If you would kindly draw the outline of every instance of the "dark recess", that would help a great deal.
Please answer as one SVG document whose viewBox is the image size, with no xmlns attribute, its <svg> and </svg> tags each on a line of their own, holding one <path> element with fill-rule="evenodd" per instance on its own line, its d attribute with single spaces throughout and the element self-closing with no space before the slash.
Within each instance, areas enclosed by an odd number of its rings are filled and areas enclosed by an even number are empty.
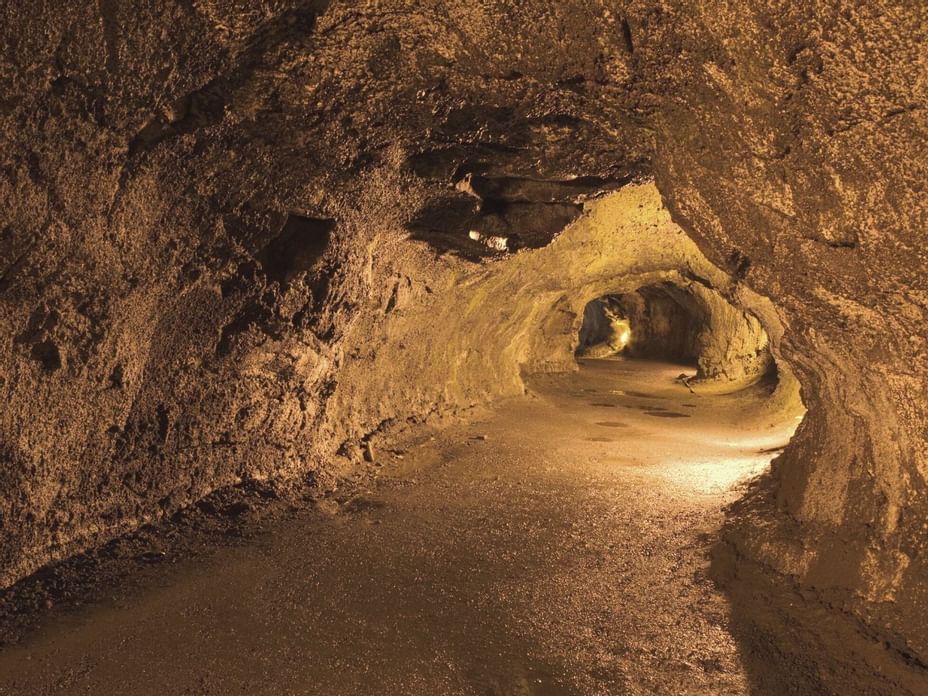
<svg viewBox="0 0 928 696">
<path fill-rule="evenodd" d="M 258 259 L 268 279 L 283 285 L 290 281 L 297 274 L 308 271 L 319 261 L 327 249 L 336 223 L 331 219 L 309 218 L 290 214 L 279 235 L 267 244 L 260 253 Z"/>
<path fill-rule="evenodd" d="M 61 368 L 62 362 L 60 352 L 56 344 L 50 340 L 46 340 L 34 345 L 31 351 L 32 358 L 39 362 L 44 370 L 48 372 L 54 372 Z"/>
<path fill-rule="evenodd" d="M 634 46 L 632 38 L 632 34 L 630 25 L 627 19 L 623 18 L 621 25 L 623 39 L 626 48 L 629 53 L 634 53 Z"/>
</svg>

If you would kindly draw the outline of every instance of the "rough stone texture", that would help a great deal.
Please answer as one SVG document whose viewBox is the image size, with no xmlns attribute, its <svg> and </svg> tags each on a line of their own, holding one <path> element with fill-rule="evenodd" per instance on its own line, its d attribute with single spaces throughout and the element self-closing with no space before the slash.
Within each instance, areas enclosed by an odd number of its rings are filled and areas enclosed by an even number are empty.
<svg viewBox="0 0 928 696">
<path fill-rule="evenodd" d="M 864 633 L 891 646 L 915 667 L 928 665 L 926 532 L 928 453 L 928 296 L 925 292 L 926 71 L 928 6 L 902 1 L 733 2 L 565 0 L 561 2 L 148 0 L 130 4 L 103 1 L 53 5 L 6 2 L 0 9 L 0 391 L 0 584 L 192 502 L 218 486 L 246 478 L 335 474 L 353 462 L 352 446 L 393 419 L 417 416 L 519 389 L 519 370 L 565 368 L 569 331 L 583 302 L 656 269 L 598 255 L 578 279 L 569 236 L 548 243 L 599 194 L 653 174 L 673 215 L 715 265 L 735 277 L 725 294 L 760 317 L 779 359 L 798 374 L 810 413 L 769 479 L 737 510 L 728 537 L 742 564 L 752 559 L 857 620 Z M 469 238 L 470 231 L 506 238 L 514 257 Z M 573 308 L 548 302 L 584 287 Z M 534 331 L 503 345 L 503 330 Z M 475 317 L 472 330 L 451 328 L 462 316 Z M 530 272 L 531 288 L 513 279 Z"/>
<path fill-rule="evenodd" d="M 379 429 L 401 414 L 422 415 L 424 409 L 451 409 L 492 396 L 505 396 L 523 392 L 522 373 L 576 370 L 574 357 L 584 308 L 589 301 L 608 294 L 625 292 L 660 282 L 689 283 L 684 274 L 699 277 L 718 294 L 733 290 L 730 278 L 707 261 L 680 228 L 671 222 L 654 185 L 632 185 L 586 205 L 585 215 L 544 248 L 522 252 L 500 262 L 466 266 L 450 259 L 437 266 L 428 264 L 426 249 L 411 258 L 386 254 L 372 263 L 372 276 L 390 279 L 368 312 L 359 313 L 345 342 L 354 347 L 339 369 L 339 386 L 328 405 L 323 433 L 334 438 L 352 428 L 341 449 L 347 453 L 372 434 L 359 428 Z M 705 360 L 719 371 L 733 367 L 725 363 L 713 363 L 707 350 Z"/>
<path fill-rule="evenodd" d="M 407 255 L 425 266 L 466 263 L 438 260 L 404 241 L 413 224 L 438 199 L 473 195 L 456 190 L 459 165 L 504 182 L 494 187 L 470 179 L 470 188 L 508 207 L 554 208 L 559 225 L 577 216 L 577 194 L 628 176 L 644 156 L 635 138 L 615 138 L 617 121 L 584 94 L 583 82 L 603 73 L 595 4 L 554 11 L 434 2 L 409 11 L 404 2 L 335 3 L 321 16 L 321 2 L 217 2 L 79 3 L 63 8 L 4 6 L 2 124 L 0 319 L 5 346 L 0 363 L 5 410 L 0 418 L 2 582 L 6 583 L 46 562 L 175 510 L 221 485 L 247 478 L 326 472 L 323 459 L 362 423 L 356 416 L 330 427 L 326 405 L 335 394 L 363 394 L 364 382 L 339 386 L 338 370 L 354 353 L 369 354 L 368 334 L 353 344 L 343 340 L 372 298 L 394 290 L 395 279 L 371 273 L 372 256 Z M 397 401 L 397 416 L 429 411 L 434 403 Z M 590 180 L 559 182 L 578 170 Z M 519 37 L 527 25 L 538 33 Z"/>
<path fill-rule="evenodd" d="M 659 133 L 656 160 L 657 179 L 677 218 L 715 262 L 741 276 L 750 287 L 772 300 L 785 331 L 778 352 L 797 372 L 809 413 L 790 447 L 776 462 L 771 481 L 741 506 L 727 536 L 739 554 L 786 575 L 832 609 L 854 618 L 874 642 L 886 641 L 916 672 L 928 665 L 926 529 L 928 457 L 928 353 L 926 340 L 928 256 L 925 251 L 926 97 L 928 5 L 907 2 L 713 3 L 681 3 L 673 33 L 674 57 L 653 41 L 639 54 L 642 61 L 667 60 L 668 95 L 654 121 Z"/>
</svg>

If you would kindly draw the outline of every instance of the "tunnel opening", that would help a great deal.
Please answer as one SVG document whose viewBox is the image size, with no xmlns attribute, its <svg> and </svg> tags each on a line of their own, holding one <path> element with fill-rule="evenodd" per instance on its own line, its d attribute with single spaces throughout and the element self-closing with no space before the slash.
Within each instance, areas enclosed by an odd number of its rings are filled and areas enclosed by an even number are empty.
<svg viewBox="0 0 928 696">
<path fill-rule="evenodd" d="M 574 355 L 583 381 L 590 382 L 590 404 L 610 416 L 593 422 L 597 427 L 624 427 L 623 431 L 597 432 L 589 440 L 622 450 L 630 443 L 615 433 L 635 433 L 645 445 L 663 447 L 671 477 L 687 477 L 686 493 L 711 490 L 731 495 L 739 486 L 769 470 L 774 459 L 785 450 L 805 412 L 797 381 L 787 366 L 778 367 L 767 330 L 753 313 L 735 305 L 720 291 L 703 283 L 678 276 L 598 295 L 587 301 L 578 320 Z"/>
<path fill-rule="evenodd" d="M 564 600 L 565 579 L 583 579 L 572 586 L 610 626 L 621 626 L 626 618 L 608 613 L 627 606 L 656 607 L 613 638 L 619 646 L 682 614 L 702 616 L 701 608 L 720 599 L 705 586 L 682 603 L 673 583 L 654 582 L 663 562 L 684 557 L 683 574 L 702 572 L 704 543 L 692 529 L 715 529 L 722 506 L 742 496 L 741 482 L 762 472 L 792 434 L 792 425 L 760 384 L 772 365 L 768 336 L 754 316 L 727 299 L 741 293 L 779 336 L 770 311 L 689 249 L 684 233 L 666 226 L 658 238 L 652 217 L 661 212 L 656 190 L 629 189 L 605 200 L 551 244 L 465 271 L 397 274 L 372 267 L 372 278 L 388 279 L 344 340 L 352 348 L 338 374 L 341 387 L 323 381 L 328 421 L 311 421 L 311 401 L 265 391 L 230 410 L 230 431 L 291 432 L 299 423 L 338 422 L 331 432 L 353 436 L 337 454 L 346 468 L 309 477 L 292 489 L 315 502 L 301 519 L 281 517 L 278 567 L 288 568 L 286 577 L 254 580 L 253 568 L 185 577 L 202 603 L 219 592 L 204 578 L 233 576 L 237 596 L 274 584 L 291 593 L 291 578 L 308 577 L 310 602 L 268 622 L 274 634 L 257 636 L 258 647 L 289 638 L 290 615 L 347 645 L 358 641 L 345 627 L 374 625 L 373 633 L 389 637 L 393 626 L 410 626 L 410 649 L 386 661 L 404 667 L 450 625 L 455 632 L 447 652 L 458 665 L 474 661 L 500 681 L 531 647 L 512 641 L 513 651 L 471 652 L 488 633 L 502 634 L 487 616 L 455 604 L 452 598 L 475 597 L 493 607 L 500 579 L 542 567 L 541 577 L 525 575 L 523 583 L 556 621 L 575 626 L 576 612 Z M 263 276 L 282 288 L 319 269 L 334 222 L 291 215 L 269 242 L 263 235 L 235 281 L 217 288 L 218 299 L 234 298 L 241 283 Z M 162 533 L 185 541 L 172 525 L 191 524 L 235 539 L 279 499 L 284 506 L 294 499 L 291 493 L 251 474 L 236 491 L 225 491 L 166 521 Z M 318 366 L 300 345 L 267 342 L 249 351 L 249 386 L 277 385 L 294 372 L 310 386 Z M 159 400 L 153 452 L 164 450 L 188 428 L 176 403 Z M 159 563 L 174 554 L 158 537 L 144 536 L 123 562 Z M 398 618 L 410 604 L 408 577 L 425 578 L 413 601 L 426 601 L 440 624 Z M 219 357 L 225 359 L 239 349 L 243 323 L 236 320 L 220 329 Z M 691 634 L 662 631 L 667 652 L 703 636 L 710 627 L 696 623 Z M 428 424 L 412 418 L 396 423 L 416 402 L 444 420 Z M 307 684 L 330 678 L 323 663 L 307 658 Z M 575 549 L 580 538 L 604 561 L 591 568 Z M 397 644 L 402 640 L 390 640 L 358 652 L 361 660 Z M 452 409 L 496 396 L 500 401 L 468 412 Z M 708 654 L 711 665 L 735 659 L 730 649 Z M 320 603 L 337 608 L 328 624 L 317 611 Z M 364 565 L 361 572 L 345 562 L 345 547 Z M 370 475 L 348 480 L 362 460 Z M 619 693 L 619 678 L 608 677 L 607 693 Z M 474 548 L 489 550 L 490 564 L 472 554 Z M 120 371 L 120 384 L 132 384 L 133 374 Z M 522 622 L 521 606 L 504 607 Z M 619 595 L 597 594 L 596 588 L 615 588 Z M 429 396 L 429 386 L 440 385 L 441 397 Z M 599 653 L 598 637 L 584 649 Z M 123 440 L 132 442 L 132 417 Z M 605 343 L 600 359 L 586 361 Z M 370 612 L 372 596 L 383 609 Z M 487 566 L 492 572 L 460 572 Z"/>
<path fill-rule="evenodd" d="M 703 319 L 681 302 L 671 283 L 644 287 L 628 293 L 606 295 L 590 301 L 585 307 L 577 351 L 578 357 L 611 357 L 620 355 L 631 358 L 659 359 L 697 367 L 699 333 L 707 328 Z"/>
<path fill-rule="evenodd" d="M 754 316 L 735 307 L 718 291 L 698 283 L 664 281 L 643 286 L 628 292 L 610 293 L 591 299 L 584 308 L 575 353 L 578 359 L 601 359 L 614 358 L 663 361 L 691 369 L 685 372 L 686 380 L 711 381 L 745 387 L 762 381 L 776 385 L 777 372 L 766 331 Z"/>
</svg>

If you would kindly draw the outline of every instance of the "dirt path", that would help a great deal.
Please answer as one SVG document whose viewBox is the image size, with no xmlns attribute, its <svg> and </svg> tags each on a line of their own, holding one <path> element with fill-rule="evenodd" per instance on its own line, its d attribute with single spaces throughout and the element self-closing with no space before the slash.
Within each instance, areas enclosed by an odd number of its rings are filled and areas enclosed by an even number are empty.
<svg viewBox="0 0 928 696">
<path fill-rule="evenodd" d="M 575 375 L 534 379 L 529 396 L 499 405 L 488 419 L 405 442 L 402 460 L 381 452 L 385 463 L 367 489 L 344 500 L 328 500 L 256 540 L 213 557 L 166 568 L 129 602 L 89 606 L 53 620 L 23 643 L 0 654 L 0 694 L 459 694 L 498 695 L 746 693 L 747 679 L 727 627 L 728 605 L 705 576 L 707 550 L 722 521 L 722 506 L 737 497 L 741 481 L 764 468 L 774 448 L 787 442 L 796 415 L 770 414 L 759 390 L 737 395 L 694 395 L 672 380 L 682 370 L 665 364 L 593 361 Z"/>
</svg>

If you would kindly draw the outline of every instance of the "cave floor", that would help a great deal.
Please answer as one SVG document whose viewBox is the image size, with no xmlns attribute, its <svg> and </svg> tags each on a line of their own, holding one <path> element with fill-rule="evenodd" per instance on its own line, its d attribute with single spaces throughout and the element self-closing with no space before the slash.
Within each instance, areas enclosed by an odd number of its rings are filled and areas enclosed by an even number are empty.
<svg viewBox="0 0 928 696">
<path fill-rule="evenodd" d="M 762 471 L 796 426 L 795 414 L 774 414 L 760 386 L 735 394 L 693 394 L 673 380 L 682 368 L 658 362 L 587 361 L 578 374 L 532 378 L 526 397 L 504 401 L 474 420 L 405 434 L 400 441 L 378 445 L 376 472 L 362 482 L 275 523 L 243 544 L 152 569 L 129 597 L 93 602 L 48 619 L 20 643 L 0 652 L 0 694 L 495 694 L 746 693 L 749 682 L 728 627 L 728 603 L 706 576 L 709 550 L 723 521 L 723 507 L 738 497 L 747 479 Z"/>
</svg>

